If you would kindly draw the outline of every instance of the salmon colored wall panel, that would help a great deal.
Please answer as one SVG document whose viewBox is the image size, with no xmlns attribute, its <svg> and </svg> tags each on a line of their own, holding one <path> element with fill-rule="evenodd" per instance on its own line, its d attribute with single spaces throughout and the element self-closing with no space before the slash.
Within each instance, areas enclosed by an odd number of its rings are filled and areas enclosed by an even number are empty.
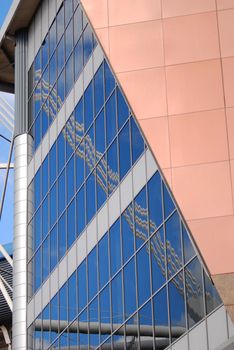
<svg viewBox="0 0 234 350">
<path fill-rule="evenodd" d="M 229 57 L 231 58 L 226 58 L 222 59 L 223 67 L 223 74 L 224 84 L 225 96 L 226 106 L 229 107 L 233 107 L 234 105 L 234 57 Z"/>
<path fill-rule="evenodd" d="M 234 56 L 234 42 L 233 38 L 234 28 L 234 9 L 230 9 L 232 10 L 219 11 L 218 16 L 218 20 L 219 26 L 221 51 L 222 57 Z"/>
<path fill-rule="evenodd" d="M 230 165 L 228 161 L 226 162 L 221 162 L 199 165 L 175 168 L 172 168 L 172 180 L 173 192 L 177 200 L 184 215 L 187 220 L 193 220 L 210 217 L 233 215 L 232 191 L 230 173 Z"/>
<path fill-rule="evenodd" d="M 164 69 L 162 68 L 157 68 L 153 69 L 149 69 L 118 74 L 118 78 L 129 101 L 132 108 L 138 119 L 150 118 L 160 116 L 164 116 L 167 114 L 166 93 L 166 89 Z"/>
<path fill-rule="evenodd" d="M 163 174 L 167 182 L 170 187 L 172 186 L 172 173 L 171 168 L 167 169 L 163 169 Z"/>
<path fill-rule="evenodd" d="M 207 110 L 219 108 L 223 108 L 224 104 L 222 84 L 221 69 L 220 60 L 212 60 L 210 61 L 206 61 L 166 67 L 167 90 L 168 96 L 168 111 L 170 115 L 181 114 L 203 110 Z"/>
<path fill-rule="evenodd" d="M 93 1 L 87 0 L 82 0 L 82 3 L 89 18 L 94 28 L 98 28 L 107 27 L 108 25 L 108 0 L 97 0 Z"/>
<path fill-rule="evenodd" d="M 110 27 L 109 31 L 110 45 L 110 57 L 112 65 L 116 72 L 121 72 L 154 67 L 161 66 L 165 63 L 164 62 L 162 32 L 162 24 L 160 20 L 154 21 L 113 27 Z"/>
<path fill-rule="evenodd" d="M 153 20 L 161 18 L 161 0 L 109 0 L 109 25 L 112 26 L 124 24 Z"/>
<path fill-rule="evenodd" d="M 234 28 L 233 10 L 229 11 L 224 9 L 234 8 L 234 0 L 81 0 L 105 51 L 112 67 L 133 110 L 167 180 L 196 241 L 212 274 L 217 274 L 234 272 L 233 246 L 234 240 L 233 190 L 234 186 L 234 141 L 233 110 L 229 107 L 234 107 L 234 57 L 226 57 L 234 54 L 232 35 Z M 220 47 L 225 58 L 220 59 Z M 219 11 L 218 17 L 216 13 L 216 1 Z M 217 29 L 219 15 L 219 33 Z M 226 106 L 226 119 L 224 112 Z M 159 19 L 162 13 L 163 19 Z M 221 39 L 218 43 L 219 35 Z"/>
<path fill-rule="evenodd" d="M 228 133 L 228 139 L 229 145 L 230 159 L 234 160 L 234 108 L 229 108 L 227 109 L 226 110 L 227 117 Z"/>
<path fill-rule="evenodd" d="M 234 0 L 217 0 L 217 8 L 220 9 L 225 9 L 234 8 Z"/>
<path fill-rule="evenodd" d="M 171 166 L 170 161 L 170 147 L 169 143 L 168 124 L 168 117 L 162 117 L 160 118 L 153 118 L 149 119 L 139 120 L 140 124 L 149 143 L 154 153 L 157 154 L 157 159 L 162 168 L 168 168 Z"/>
<path fill-rule="evenodd" d="M 234 160 L 231 160 L 230 164 L 231 168 L 231 174 L 232 186 L 233 200 L 233 204 L 234 202 Z"/>
<path fill-rule="evenodd" d="M 203 257 L 206 262 L 209 269 L 212 275 L 220 274 L 225 272 L 230 273 L 234 271 L 233 246 L 234 240 L 233 236 L 234 228 L 234 216 L 226 216 L 228 217 L 213 218 L 209 218 L 201 220 L 193 221 L 188 222 L 190 228 L 198 245 Z"/>
<path fill-rule="evenodd" d="M 103 28 L 99 29 L 96 29 L 96 32 L 98 36 L 100 42 L 103 48 L 108 55 L 109 55 L 109 29 L 107 28 Z"/>
<path fill-rule="evenodd" d="M 182 166 L 203 163 L 213 162 L 217 161 L 228 160 L 228 152 L 227 133 L 225 113 L 224 110 L 216 110 L 212 111 L 199 112 L 186 115 L 175 116 L 169 117 L 169 127 L 170 137 L 171 153 L 172 167 Z"/>
<path fill-rule="evenodd" d="M 204 12 L 209 11 L 214 11 L 216 8 L 215 0 L 163 0 L 162 2 L 163 16 L 166 17 L 174 17 L 178 16 Z"/>
<path fill-rule="evenodd" d="M 167 65 L 182 63 L 187 62 L 192 62 L 200 60 L 211 59 L 219 57 L 219 47 L 216 11 L 211 13 L 206 13 L 172 18 L 168 18 L 163 21 L 164 35 L 165 59 Z"/>
</svg>

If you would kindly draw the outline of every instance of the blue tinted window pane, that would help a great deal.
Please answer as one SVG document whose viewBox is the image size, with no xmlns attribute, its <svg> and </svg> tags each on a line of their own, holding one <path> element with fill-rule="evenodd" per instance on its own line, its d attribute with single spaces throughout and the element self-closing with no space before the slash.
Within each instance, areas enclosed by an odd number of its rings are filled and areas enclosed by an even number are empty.
<svg viewBox="0 0 234 350">
<path fill-rule="evenodd" d="M 42 238 L 43 238 L 47 235 L 49 228 L 49 218 L 48 213 L 49 215 L 48 210 L 49 212 L 48 203 L 48 196 L 47 196 L 44 201 L 42 205 Z"/>
<path fill-rule="evenodd" d="M 191 258 L 195 256 L 195 251 L 188 233 L 183 223 L 182 224 L 182 229 L 183 243 L 184 257 L 185 263 L 189 261 Z"/>
<path fill-rule="evenodd" d="M 110 293 L 109 284 L 100 294 L 100 322 L 102 323 L 106 323 L 110 324 L 111 323 L 110 308 Z M 101 337 L 101 341 L 103 341 L 109 336 L 107 335 L 102 335 Z"/>
<path fill-rule="evenodd" d="M 64 32 L 64 7 L 63 4 L 59 11 L 56 18 L 57 22 L 57 40 L 58 42 Z"/>
<path fill-rule="evenodd" d="M 108 65 L 105 60 L 104 64 L 105 80 L 105 88 L 106 100 L 114 88 L 115 86 L 115 80 L 113 75 Z"/>
<path fill-rule="evenodd" d="M 47 156 L 44 161 L 42 165 L 42 197 L 43 199 L 48 191 L 48 179 L 49 175 L 48 168 L 48 156 Z"/>
<path fill-rule="evenodd" d="M 58 214 L 60 215 L 63 211 L 65 208 L 66 201 L 65 198 L 65 171 L 63 171 L 58 180 Z"/>
<path fill-rule="evenodd" d="M 51 27 L 49 32 L 50 46 L 50 55 L 54 52 L 56 45 L 56 21 L 54 21 Z"/>
<path fill-rule="evenodd" d="M 185 325 L 186 327 L 185 314 L 185 310 L 184 289 L 184 282 L 183 275 L 184 274 L 180 273 L 169 283 L 169 291 L 170 313 L 170 318 L 171 324 L 172 338 L 173 336 L 173 327 L 177 327 L 178 326 L 184 328 L 184 332 L 186 330 Z"/>
<path fill-rule="evenodd" d="M 65 141 L 64 134 L 62 131 L 58 137 L 57 141 L 58 163 L 58 173 L 60 173 L 60 172 L 64 166 L 65 162 Z"/>
<path fill-rule="evenodd" d="M 76 220 L 75 211 L 75 200 L 73 200 L 69 206 L 67 212 L 67 242 L 68 248 L 72 245 L 76 238 L 76 225 L 75 218 Z"/>
<path fill-rule="evenodd" d="M 94 134 L 94 126 L 92 126 L 88 131 L 88 132 L 85 137 L 85 154 L 86 164 L 85 173 L 86 177 L 89 175 L 93 168 L 95 164 L 95 153 Z"/>
<path fill-rule="evenodd" d="M 81 37 L 78 42 L 76 46 L 75 47 L 74 53 L 75 67 L 75 80 L 77 80 L 83 68 L 83 38 Z"/>
<path fill-rule="evenodd" d="M 118 161 L 117 146 L 117 141 L 115 140 L 108 150 L 107 155 L 107 169 L 108 189 L 108 193 L 111 194 L 119 183 Z"/>
<path fill-rule="evenodd" d="M 104 156 L 97 165 L 96 172 L 97 200 L 97 208 L 99 209 L 103 204 L 106 200 L 107 196 L 107 186 L 106 167 L 106 157 Z"/>
<path fill-rule="evenodd" d="M 186 296 L 187 304 L 188 324 L 189 328 L 190 328 L 201 320 L 204 316 L 204 309 L 203 294 L 202 273 L 201 264 L 197 258 L 191 262 L 185 269 L 185 276 Z"/>
<path fill-rule="evenodd" d="M 35 76 L 34 85 L 36 85 L 39 80 L 40 80 L 42 71 L 41 70 L 41 49 L 40 49 L 37 54 L 35 58 Z"/>
<path fill-rule="evenodd" d="M 132 149 L 132 157 L 133 165 L 143 152 L 144 150 L 144 142 L 143 138 L 135 121 L 133 117 L 131 117 L 131 131 Z"/>
<path fill-rule="evenodd" d="M 58 79 L 58 83 L 57 88 L 58 94 L 57 107 L 59 111 L 64 101 L 65 85 L 65 75 L 64 70 L 63 70 Z"/>
<path fill-rule="evenodd" d="M 204 276 L 205 290 L 206 308 L 206 313 L 208 314 L 211 312 L 218 306 L 222 303 L 221 299 L 213 283 L 207 275 L 205 271 L 204 272 Z"/>
<path fill-rule="evenodd" d="M 75 109 L 75 131 L 76 143 L 77 145 L 80 143 L 84 133 L 84 127 L 83 110 L 83 98 L 81 98 Z"/>
<path fill-rule="evenodd" d="M 42 44 L 42 70 L 43 70 L 48 62 L 49 54 L 49 40 L 48 35 L 47 35 Z"/>
<path fill-rule="evenodd" d="M 92 36 L 92 32 L 90 26 L 88 25 L 84 31 L 83 35 L 84 41 L 84 63 L 85 65 L 88 60 L 88 59 L 92 52 L 93 47 Z"/>
<path fill-rule="evenodd" d="M 43 138 L 48 128 L 49 124 L 49 103 L 48 98 L 47 100 L 44 104 L 41 111 L 41 116 L 42 122 L 41 120 L 42 125 L 41 123 L 42 131 L 42 138 Z"/>
<path fill-rule="evenodd" d="M 112 297 L 112 322 L 121 324 L 123 321 L 123 304 L 122 285 L 122 273 L 120 272 L 112 281 L 111 285 Z"/>
<path fill-rule="evenodd" d="M 74 81 L 73 64 L 73 55 L 71 55 L 66 64 L 66 95 L 67 96 L 71 89 L 73 85 Z"/>
<path fill-rule="evenodd" d="M 53 270 L 56 265 L 58 261 L 58 239 L 57 230 L 57 226 L 55 226 L 52 230 L 50 234 L 50 265 L 51 271 Z"/>
<path fill-rule="evenodd" d="M 109 278 L 109 263 L 108 254 L 109 250 L 108 241 L 108 236 L 106 233 L 105 235 L 102 239 L 98 244 L 99 252 L 99 280 L 100 288 L 101 288 L 108 282 Z"/>
<path fill-rule="evenodd" d="M 117 102 L 118 120 L 118 128 L 120 129 L 124 124 L 128 118 L 129 116 L 129 111 L 128 106 L 123 96 L 121 91 L 120 91 L 118 87 L 117 88 Z"/>
<path fill-rule="evenodd" d="M 67 247 L 66 240 L 66 214 L 64 213 L 62 217 L 60 219 L 58 223 L 58 236 L 59 248 L 58 246 L 59 254 L 59 260 L 63 257 L 66 251 L 66 245 Z"/>
<path fill-rule="evenodd" d="M 48 100 L 50 104 L 49 105 L 49 126 L 56 117 L 57 113 L 57 103 L 56 105 L 57 97 L 57 84 L 55 84 L 50 94 L 50 96 Z"/>
<path fill-rule="evenodd" d="M 65 321 L 68 319 L 67 310 L 67 286 L 66 284 L 60 289 L 59 294 L 59 319 Z"/>
<path fill-rule="evenodd" d="M 97 251 L 95 247 L 90 254 L 88 256 L 88 287 L 89 291 L 88 296 L 89 294 L 89 300 L 90 300 L 94 297 L 97 292 L 98 287 L 97 270 Z"/>
<path fill-rule="evenodd" d="M 175 208 L 175 206 L 173 202 L 170 194 L 169 193 L 167 188 L 163 182 L 163 188 L 164 204 L 164 217 L 167 218 L 172 212 Z"/>
<path fill-rule="evenodd" d="M 102 107 L 104 103 L 104 84 L 103 67 L 103 63 L 98 70 L 94 78 L 95 99 L 95 114 L 97 114 L 100 110 Z"/>
<path fill-rule="evenodd" d="M 76 154 L 76 189 L 79 189 L 82 184 L 84 180 L 84 142 L 82 142 L 76 151 L 75 156 Z"/>
<path fill-rule="evenodd" d="M 158 171 L 150 180 L 148 183 L 148 194 L 149 210 L 150 230 L 150 234 L 153 233 L 162 222 L 163 218 L 162 217 L 162 203 L 161 182 L 161 177 Z"/>
<path fill-rule="evenodd" d="M 47 237 L 43 243 L 42 254 L 42 280 L 45 280 L 49 274 L 50 270 L 49 261 L 49 248 L 50 250 L 49 243 L 49 237 Z"/>
<path fill-rule="evenodd" d="M 137 266 L 138 286 L 138 300 L 139 306 L 143 304 L 150 296 L 150 289 L 149 260 L 149 247 L 148 242 L 137 254 Z"/>
<path fill-rule="evenodd" d="M 85 130 L 87 130 L 91 124 L 93 120 L 93 86 L 92 81 L 91 83 L 86 90 L 84 94 L 84 116 Z"/>
<path fill-rule="evenodd" d="M 37 172 L 34 179 L 34 185 L 35 201 L 35 209 L 37 209 L 39 204 L 40 204 L 41 200 L 41 167 Z"/>
<path fill-rule="evenodd" d="M 66 160 L 68 160 L 73 152 L 74 152 L 75 146 L 75 118 L 73 114 L 72 114 L 68 120 L 66 124 L 66 129 L 65 127 L 66 133 L 66 137 L 65 135 L 66 141 Z"/>
<path fill-rule="evenodd" d="M 111 269 L 111 275 L 113 276 L 118 270 L 121 266 L 121 246 L 120 227 L 120 223 L 119 218 L 112 226 L 110 229 L 109 233 L 110 235 L 110 249 Z"/>
<path fill-rule="evenodd" d="M 39 114 L 36 119 L 35 122 L 35 133 L 34 146 L 36 150 L 41 140 L 41 114 Z"/>
<path fill-rule="evenodd" d="M 77 211 L 77 234 L 80 235 L 83 230 L 85 226 L 85 196 L 84 185 L 80 190 L 77 195 L 77 201 L 76 205 Z"/>
<path fill-rule="evenodd" d="M 34 244 L 34 250 L 36 250 L 39 246 L 41 242 L 42 236 L 42 223 L 41 212 L 41 208 L 39 208 L 35 215 L 34 226 Z"/>
<path fill-rule="evenodd" d="M 96 161 L 99 161 L 102 157 L 105 151 L 105 134 L 104 129 L 105 131 L 105 125 L 104 112 L 102 109 L 102 111 L 99 115 L 95 121 L 95 133 L 96 151 Z"/>
<path fill-rule="evenodd" d="M 56 152 L 56 144 L 55 142 L 51 149 L 49 154 L 49 158 L 50 168 L 49 175 L 50 187 L 54 182 L 56 178 L 57 173 L 56 168 L 57 170 Z"/>
<path fill-rule="evenodd" d="M 56 54 L 53 54 L 52 58 L 51 56 L 50 65 L 49 73 L 50 75 L 50 89 L 52 88 L 56 80 L 56 72 L 57 74 L 56 65 Z"/>
<path fill-rule="evenodd" d="M 81 6 L 78 6 L 78 7 L 75 12 L 74 17 L 74 39 L 75 45 L 78 40 L 82 32 L 82 13 Z"/>
<path fill-rule="evenodd" d="M 168 269 L 168 273 L 169 277 L 173 276 L 182 266 L 182 257 L 181 238 L 180 219 L 178 214 L 176 211 L 166 223 L 166 241 L 167 253 Z"/>
<path fill-rule="evenodd" d="M 141 329 L 146 326 L 148 326 L 148 329 L 152 331 L 153 331 L 152 327 L 153 323 L 152 318 L 152 309 L 151 300 L 145 304 L 139 311 L 138 315 L 139 319 L 139 323 L 141 339 L 140 339 L 143 344 L 144 344 L 145 340 L 145 338 L 143 334 L 141 336 Z M 150 340 L 149 338 L 147 343 L 149 347 L 153 348 L 154 342 L 155 341 L 151 338 Z"/>
<path fill-rule="evenodd" d="M 92 173 L 87 180 L 86 187 L 86 200 L 87 206 L 86 204 L 87 212 L 87 223 L 89 223 L 96 211 L 96 204 L 95 185 L 95 173 Z"/>
<path fill-rule="evenodd" d="M 57 184 L 56 182 L 50 191 L 50 229 L 53 226 L 57 218 Z"/>
<path fill-rule="evenodd" d="M 58 305 L 58 294 L 56 294 L 54 298 L 51 300 L 50 307 L 50 311 L 51 319 L 55 320 L 59 320 Z M 58 331 L 57 331 L 53 333 L 51 333 L 51 340 L 53 340 L 57 337 Z"/>
<path fill-rule="evenodd" d="M 43 323 L 45 320 L 48 321 L 50 320 L 50 312 L 49 305 L 47 305 L 47 307 L 43 310 L 42 317 Z M 43 337 L 43 345 L 45 346 L 49 343 L 50 339 L 50 332 L 48 331 L 43 330 L 42 339 Z"/>
<path fill-rule="evenodd" d="M 144 187 L 140 193 L 137 196 L 134 202 L 135 218 L 135 227 L 136 243 L 136 247 L 138 248 L 147 240 L 148 236 L 148 214 L 147 205 L 146 192 L 146 188 Z"/>
<path fill-rule="evenodd" d="M 72 320 L 76 317 L 78 309 L 77 304 L 77 285 L 76 272 L 72 274 L 72 275 L 68 280 L 68 320 L 70 321 Z"/>
<path fill-rule="evenodd" d="M 89 338 L 88 334 L 81 333 L 79 334 L 80 348 L 83 349 L 88 349 L 89 347 Z M 79 322 L 83 322 L 83 323 L 88 325 L 88 316 L 87 309 L 85 309 L 85 310 L 79 317 Z"/>
<path fill-rule="evenodd" d="M 86 261 L 83 261 L 81 265 L 79 266 L 78 271 L 78 303 L 79 311 L 82 310 L 87 303 L 87 289 L 86 282 L 87 284 L 86 269 Z"/>
<path fill-rule="evenodd" d="M 49 93 L 49 72 L 48 67 L 47 67 L 44 72 L 42 76 L 41 84 L 42 98 L 42 103 L 44 103 L 47 98 L 47 97 Z"/>
<path fill-rule="evenodd" d="M 75 175 L 74 164 L 74 156 L 72 156 L 72 157 L 67 164 L 66 168 L 66 172 L 67 190 L 67 204 L 69 203 L 71 199 L 74 195 L 75 191 L 74 180 Z"/>
<path fill-rule="evenodd" d="M 127 123 L 123 129 L 121 131 L 119 135 L 119 143 L 120 171 L 120 180 L 123 178 L 130 168 L 131 166 L 130 147 L 130 142 L 129 127 L 129 123 Z"/>
<path fill-rule="evenodd" d="M 73 13 L 73 0 L 65 0 L 64 5 L 65 3 L 65 25 L 67 25 L 71 18 Z"/>
<path fill-rule="evenodd" d="M 125 263 L 133 254 L 134 252 L 134 233 L 133 214 L 133 210 L 132 203 L 124 212 L 121 217 L 122 231 L 123 252 L 123 259 Z"/>
<path fill-rule="evenodd" d="M 42 281 L 41 266 L 41 249 L 40 247 L 35 256 L 34 267 L 35 273 L 34 271 L 35 285 L 35 290 L 37 290 L 40 286 Z"/>
<path fill-rule="evenodd" d="M 152 276 L 152 286 L 153 292 L 157 291 L 165 282 L 166 275 L 165 258 L 165 252 L 164 235 L 164 231 L 162 227 L 158 232 L 155 233 L 150 241 L 151 264 Z"/>
<path fill-rule="evenodd" d="M 110 144 L 116 135 L 116 101 L 115 94 L 114 92 L 106 104 L 106 134 L 107 146 Z"/>
<path fill-rule="evenodd" d="M 125 309 L 125 319 L 129 317 L 136 309 L 136 281 L 135 266 L 134 257 L 124 268 L 124 289 Z"/>
<path fill-rule="evenodd" d="M 59 75 L 62 70 L 64 66 L 65 60 L 65 54 L 64 43 L 64 39 L 63 37 L 58 45 L 57 52 L 58 71 L 58 73 Z"/>
<path fill-rule="evenodd" d="M 35 116 L 37 116 L 41 106 L 41 81 L 39 81 L 35 89 L 34 96 L 34 101 L 35 105 L 34 106 L 35 112 Z"/>
<path fill-rule="evenodd" d="M 168 311 L 167 313 L 168 308 L 167 293 L 166 288 L 163 288 L 158 294 L 157 293 L 153 299 L 154 309 L 154 319 L 155 325 L 168 327 Z"/>
<path fill-rule="evenodd" d="M 96 322 L 98 325 L 99 321 L 99 317 L 98 302 L 98 298 L 96 298 L 89 306 L 89 318 L 90 322 Z M 89 339 L 89 347 L 92 348 L 96 348 L 99 344 L 99 334 L 93 334 L 92 330 L 91 332 L 90 330 Z"/>
</svg>

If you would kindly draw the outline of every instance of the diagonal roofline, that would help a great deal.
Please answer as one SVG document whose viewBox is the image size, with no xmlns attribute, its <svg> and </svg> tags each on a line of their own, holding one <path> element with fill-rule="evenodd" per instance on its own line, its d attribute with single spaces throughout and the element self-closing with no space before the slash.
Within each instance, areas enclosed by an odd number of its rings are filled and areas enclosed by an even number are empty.
<svg viewBox="0 0 234 350">
<path fill-rule="evenodd" d="M 41 0 L 14 0 L 11 6 L 3 24 L 0 30 L 0 91 L 9 92 L 14 93 L 14 63 L 15 45 L 15 41 L 14 37 L 16 32 L 20 29 L 28 27 L 36 11 Z"/>
</svg>

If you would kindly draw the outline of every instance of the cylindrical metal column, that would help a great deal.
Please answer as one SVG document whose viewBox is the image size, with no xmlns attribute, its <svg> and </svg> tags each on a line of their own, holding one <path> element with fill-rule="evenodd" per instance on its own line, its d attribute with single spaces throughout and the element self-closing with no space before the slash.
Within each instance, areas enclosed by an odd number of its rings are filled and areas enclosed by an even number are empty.
<svg viewBox="0 0 234 350">
<path fill-rule="evenodd" d="M 15 174 L 14 183 L 15 187 L 14 210 L 14 239 L 13 262 L 13 317 L 12 340 L 12 346 L 13 350 L 24 350 L 28 349 L 27 342 L 27 257 L 28 242 L 27 233 L 28 211 L 27 176 L 28 163 L 32 155 L 32 137 L 27 134 L 28 120 L 27 95 L 28 95 L 27 78 L 27 30 L 21 30 L 16 33 L 15 64 L 15 129 L 14 152 Z"/>
</svg>

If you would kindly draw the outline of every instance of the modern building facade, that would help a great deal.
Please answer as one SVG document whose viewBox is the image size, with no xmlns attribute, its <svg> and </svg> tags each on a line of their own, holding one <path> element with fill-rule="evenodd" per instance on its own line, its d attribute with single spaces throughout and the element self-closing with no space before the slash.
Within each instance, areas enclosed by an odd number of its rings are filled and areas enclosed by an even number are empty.
<svg viewBox="0 0 234 350">
<path fill-rule="evenodd" d="M 232 349 L 234 329 L 231 319 L 233 308 L 233 244 L 232 137 L 231 81 L 231 59 L 222 57 L 233 54 L 226 23 L 234 16 L 231 1 L 189 1 L 149 0 L 145 1 L 87 0 L 15 0 L 0 34 L 0 88 L 5 91 L 16 91 L 16 109 L 14 147 L 15 169 L 15 212 L 13 290 L 13 326 L 12 349 L 166 349 L 195 350 Z"/>
</svg>

